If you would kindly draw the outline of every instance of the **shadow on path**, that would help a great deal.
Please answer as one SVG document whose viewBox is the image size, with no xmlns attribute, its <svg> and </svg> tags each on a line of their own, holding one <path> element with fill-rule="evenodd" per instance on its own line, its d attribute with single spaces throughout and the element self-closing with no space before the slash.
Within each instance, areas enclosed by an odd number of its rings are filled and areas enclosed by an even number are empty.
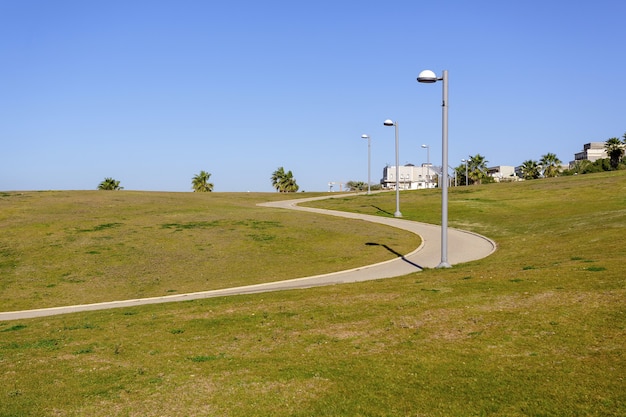
<svg viewBox="0 0 626 417">
<path fill-rule="evenodd" d="M 425 268 L 407 259 L 405 256 L 391 248 L 388 245 L 371 242 L 367 242 L 366 245 L 369 246 L 380 246 L 384 248 L 395 255 L 399 258 L 400 258 L 405 262 L 421 270 Z"/>
<path fill-rule="evenodd" d="M 387 211 L 381 208 L 374 205 L 371 206 L 376 209 L 378 213 L 382 213 L 391 216 L 393 216 L 393 213 Z"/>
</svg>

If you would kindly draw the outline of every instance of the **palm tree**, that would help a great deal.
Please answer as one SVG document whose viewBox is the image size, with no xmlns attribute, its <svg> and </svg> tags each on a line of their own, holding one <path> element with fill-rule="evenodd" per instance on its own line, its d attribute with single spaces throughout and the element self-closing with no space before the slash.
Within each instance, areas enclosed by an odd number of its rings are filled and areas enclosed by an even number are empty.
<svg viewBox="0 0 626 417">
<path fill-rule="evenodd" d="M 543 156 L 539 163 L 543 169 L 543 173 L 544 177 L 556 177 L 560 172 L 560 165 L 562 162 L 557 158 L 556 154 L 552 153 L 548 153 Z"/>
<path fill-rule="evenodd" d="M 589 166 L 593 164 L 588 160 L 576 160 L 573 165 L 571 165 L 570 169 L 571 173 L 577 175 L 586 173 L 589 167 Z"/>
<path fill-rule="evenodd" d="M 118 181 L 112 178 L 108 177 L 106 177 L 98 186 L 98 190 L 122 190 L 123 188 L 124 187 L 120 187 L 120 181 Z"/>
<path fill-rule="evenodd" d="M 521 170 L 523 179 L 527 180 L 539 178 L 540 174 L 540 166 L 536 161 L 532 160 L 527 160 L 522 163 Z"/>
<path fill-rule="evenodd" d="M 273 172 L 271 177 L 272 185 L 276 190 L 282 192 L 280 185 L 284 178 L 286 174 L 283 167 L 279 167 L 278 169 Z"/>
<path fill-rule="evenodd" d="M 280 167 L 275 171 L 274 171 L 271 177 L 272 185 L 277 191 L 282 192 L 294 192 L 298 191 L 299 187 L 297 184 L 292 172 L 291 171 L 285 172 L 284 167 Z"/>
<path fill-rule="evenodd" d="M 465 180 L 466 182 L 465 171 L 465 163 L 463 163 L 458 166 L 454 168 L 454 173 L 456 180 L 456 184 L 460 186 L 461 185 L 466 185 Z"/>
<path fill-rule="evenodd" d="M 487 161 L 484 156 L 478 154 L 474 156 L 470 156 L 468 163 L 468 180 L 475 184 L 480 184 L 487 176 Z"/>
<path fill-rule="evenodd" d="M 211 174 L 203 170 L 201 170 L 199 174 L 195 175 L 192 179 L 192 189 L 196 192 L 212 192 L 214 185 L 211 183 L 209 181 Z"/>
<path fill-rule="evenodd" d="M 293 175 L 291 171 L 288 171 L 285 175 L 280 182 L 280 191 L 283 192 L 297 192 L 299 188 Z"/>
<path fill-rule="evenodd" d="M 617 169 L 621 160 L 625 153 L 624 148 L 624 144 L 616 136 L 607 140 L 605 144 L 605 149 L 610 159 L 610 164 L 612 169 Z"/>
</svg>

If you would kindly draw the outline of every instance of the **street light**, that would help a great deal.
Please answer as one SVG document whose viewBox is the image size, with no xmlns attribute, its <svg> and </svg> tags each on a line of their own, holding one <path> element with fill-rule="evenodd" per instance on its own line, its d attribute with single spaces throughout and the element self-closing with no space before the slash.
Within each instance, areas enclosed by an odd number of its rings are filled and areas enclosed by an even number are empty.
<svg viewBox="0 0 626 417">
<path fill-rule="evenodd" d="M 427 165 L 428 173 L 426 176 L 427 188 L 430 188 L 430 156 L 429 158 L 430 150 L 430 146 L 425 144 L 422 144 L 421 147 L 427 149 Z"/>
<path fill-rule="evenodd" d="M 448 71 L 444 70 L 441 78 L 438 78 L 434 72 L 430 70 L 423 70 L 418 74 L 417 81 L 423 83 L 434 83 L 437 81 L 443 81 L 442 120 L 442 182 L 442 204 L 441 249 L 441 261 L 437 268 L 448 268 L 451 266 L 448 262 L 447 257 L 447 238 L 448 216 L 448 173 L 447 169 L 448 165 Z"/>
<path fill-rule="evenodd" d="M 395 126 L 395 147 L 396 167 L 396 171 L 395 175 L 396 181 L 396 210 L 394 214 L 395 217 L 403 217 L 400 211 L 399 194 L 399 148 L 398 125 L 398 121 L 395 122 L 389 119 L 383 121 L 385 126 Z"/>
<path fill-rule="evenodd" d="M 468 160 L 464 159 L 460 160 L 465 163 L 465 184 L 467 187 L 468 183 Z"/>
<path fill-rule="evenodd" d="M 369 135 L 365 134 L 363 134 L 360 138 L 367 139 L 368 143 L 368 189 L 367 194 L 370 195 L 371 193 L 370 187 L 371 179 L 370 171 L 371 163 L 371 139 Z"/>
<path fill-rule="evenodd" d="M 429 145 L 423 144 L 421 146 L 422 148 L 426 148 L 427 150 L 427 165 L 430 165 L 429 149 L 430 149 Z"/>
</svg>

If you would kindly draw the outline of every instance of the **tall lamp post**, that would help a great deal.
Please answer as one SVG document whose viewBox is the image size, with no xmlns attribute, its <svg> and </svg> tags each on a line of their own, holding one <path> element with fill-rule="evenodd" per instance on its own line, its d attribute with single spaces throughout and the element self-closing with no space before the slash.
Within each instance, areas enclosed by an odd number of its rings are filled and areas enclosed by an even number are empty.
<svg viewBox="0 0 626 417">
<path fill-rule="evenodd" d="M 370 195 L 371 193 L 370 185 L 371 181 L 371 174 L 370 176 L 371 168 L 371 139 L 369 135 L 365 134 L 364 134 L 360 137 L 363 139 L 367 139 L 368 143 L 368 187 L 367 194 Z"/>
<path fill-rule="evenodd" d="M 396 210 L 393 217 L 403 217 L 400 211 L 399 194 L 399 146 L 398 125 L 398 121 L 395 122 L 389 119 L 384 121 L 384 126 L 395 126 L 395 148 L 396 168 L 395 172 L 396 184 Z"/>
<path fill-rule="evenodd" d="M 418 74 L 417 81 L 423 83 L 434 83 L 437 81 L 443 81 L 442 120 L 442 179 L 441 183 L 442 187 L 442 198 L 441 243 L 441 261 L 437 268 L 448 268 L 452 266 L 448 263 L 447 253 L 448 203 L 448 110 L 448 71 L 444 70 L 441 78 L 438 78 L 434 72 L 430 70 L 423 70 Z"/>
</svg>

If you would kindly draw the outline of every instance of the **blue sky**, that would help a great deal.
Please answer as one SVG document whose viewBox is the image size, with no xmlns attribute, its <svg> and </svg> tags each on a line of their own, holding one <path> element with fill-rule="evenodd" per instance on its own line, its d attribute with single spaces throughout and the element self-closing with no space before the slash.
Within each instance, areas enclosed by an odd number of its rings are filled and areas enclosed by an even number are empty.
<svg viewBox="0 0 626 417">
<path fill-rule="evenodd" d="M 416 77 L 421 70 L 449 71 L 449 165 L 456 166 L 468 155 L 482 154 L 490 165 L 517 165 L 551 152 L 568 163 L 585 143 L 621 136 L 626 132 L 626 2 L 619 0 L 577 1 L 538 0 L 514 1 L 363 1 L 141 0 L 0 0 L 0 142 L 2 146 L 0 190 L 94 189 L 106 177 L 113 177 L 129 190 L 191 191 L 191 178 L 201 170 L 210 172 L 215 191 L 273 191 L 269 177 L 278 166 L 292 171 L 302 191 L 325 191 L 329 182 L 367 181 L 367 141 L 360 138 L 365 132 L 372 137 L 372 182 L 378 181 L 386 164 L 395 164 L 394 130 L 382 124 L 388 117 L 399 122 L 400 163 L 426 163 L 427 152 L 421 145 L 430 145 L 430 163 L 441 165 L 441 84 L 417 84 Z"/>
</svg>

